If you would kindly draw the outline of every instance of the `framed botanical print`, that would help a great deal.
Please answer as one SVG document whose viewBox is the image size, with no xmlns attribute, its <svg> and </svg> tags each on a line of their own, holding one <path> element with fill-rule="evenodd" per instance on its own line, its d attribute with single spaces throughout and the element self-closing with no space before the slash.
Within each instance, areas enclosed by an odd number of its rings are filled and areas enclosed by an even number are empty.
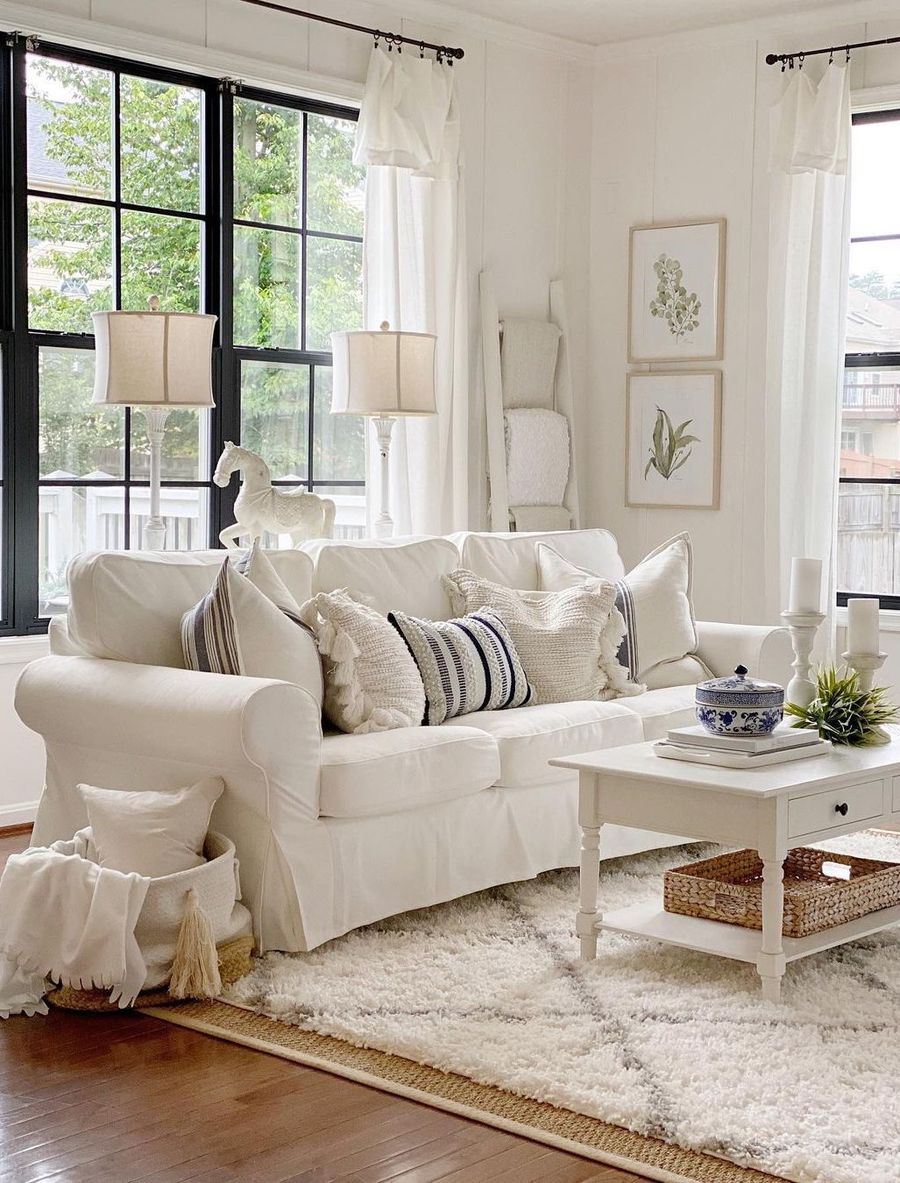
<svg viewBox="0 0 900 1183">
<path fill-rule="evenodd" d="M 723 355 L 724 275 L 725 253 L 725 218 L 634 227 L 630 231 L 630 255 L 628 356 L 629 362 L 720 360 Z"/>
<path fill-rule="evenodd" d="M 628 375 L 626 425 L 626 505 L 634 507 L 719 509 L 721 422 L 721 373 L 717 371 L 644 373 Z"/>
</svg>

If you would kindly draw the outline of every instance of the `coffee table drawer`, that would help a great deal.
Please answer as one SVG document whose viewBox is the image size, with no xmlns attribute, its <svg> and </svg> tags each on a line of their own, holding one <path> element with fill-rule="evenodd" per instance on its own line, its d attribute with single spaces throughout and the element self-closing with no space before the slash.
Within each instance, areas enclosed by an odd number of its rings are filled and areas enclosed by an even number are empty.
<svg viewBox="0 0 900 1183">
<path fill-rule="evenodd" d="M 788 804 L 788 836 L 792 837 L 824 831 L 839 826 L 882 816 L 884 787 L 882 780 L 874 780 L 846 788 L 793 799 Z"/>
</svg>

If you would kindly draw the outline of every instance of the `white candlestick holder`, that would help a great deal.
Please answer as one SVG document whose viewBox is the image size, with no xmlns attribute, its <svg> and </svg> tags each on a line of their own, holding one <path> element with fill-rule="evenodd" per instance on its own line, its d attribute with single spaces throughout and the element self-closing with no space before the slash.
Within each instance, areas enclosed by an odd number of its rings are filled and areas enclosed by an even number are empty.
<svg viewBox="0 0 900 1183">
<path fill-rule="evenodd" d="M 875 674 L 880 670 L 887 658 L 887 653 L 869 654 L 854 654 L 848 651 L 842 654 L 842 660 L 859 675 L 860 690 L 867 691 L 872 688 Z"/>
<path fill-rule="evenodd" d="M 861 691 L 867 691 L 872 689 L 875 674 L 881 669 L 887 657 L 887 653 L 869 654 L 854 654 L 848 651 L 841 655 L 844 662 L 857 673 Z M 875 742 L 886 743 L 890 742 L 890 734 L 886 729 L 880 726 L 875 726 L 872 730 L 876 738 Z"/>
<path fill-rule="evenodd" d="M 806 613 L 785 611 L 780 614 L 790 631 L 794 655 L 792 666 L 794 673 L 786 689 L 785 701 L 804 707 L 809 705 L 816 696 L 816 687 L 810 677 L 811 665 L 810 658 L 815 640 L 816 631 L 826 617 L 824 613 Z"/>
</svg>

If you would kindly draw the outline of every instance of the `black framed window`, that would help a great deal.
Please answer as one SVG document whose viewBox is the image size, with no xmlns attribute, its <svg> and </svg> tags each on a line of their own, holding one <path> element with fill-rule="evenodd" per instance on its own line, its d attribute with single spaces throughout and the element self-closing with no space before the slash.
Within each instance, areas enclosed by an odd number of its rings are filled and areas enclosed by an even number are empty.
<svg viewBox="0 0 900 1183">
<path fill-rule="evenodd" d="M 839 605 L 855 594 L 877 595 L 885 608 L 900 608 L 900 206 L 895 198 L 900 177 L 900 109 L 854 115 L 852 137 L 850 280 L 847 317 L 847 353 L 845 364 L 841 420 L 836 574 Z"/>
<path fill-rule="evenodd" d="M 276 480 L 331 492 L 338 502 L 338 533 L 361 534 L 364 520 L 364 423 L 330 418 L 330 331 L 360 324 L 363 172 L 351 162 L 355 111 L 280 95 L 246 91 L 232 83 L 4 35 L 0 100 L 0 378 L 0 633 L 40 632 L 51 614 L 66 610 L 65 566 L 80 549 L 138 549 L 149 504 L 149 451 L 141 413 L 93 405 L 93 310 L 146 308 L 154 295 L 166 310 L 215 312 L 214 411 L 183 410 L 170 413 L 163 452 L 162 508 L 169 550 L 217 546 L 218 530 L 232 522 L 236 485 L 220 491 L 210 479 L 224 439 L 239 441 L 264 455 Z"/>
</svg>

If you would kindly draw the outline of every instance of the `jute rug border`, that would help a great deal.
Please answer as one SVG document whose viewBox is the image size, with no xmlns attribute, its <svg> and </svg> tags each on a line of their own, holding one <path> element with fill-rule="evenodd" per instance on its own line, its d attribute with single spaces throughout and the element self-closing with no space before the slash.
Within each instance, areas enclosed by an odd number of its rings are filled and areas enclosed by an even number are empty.
<svg viewBox="0 0 900 1183">
<path fill-rule="evenodd" d="M 215 1001 L 147 1008 L 142 1011 L 158 1019 L 312 1067 L 512 1133 L 662 1183 L 787 1183 L 780 1177 L 737 1165 L 717 1157 L 662 1142 L 588 1116 L 531 1099 L 397 1056 L 289 1025 L 227 1003 Z"/>
</svg>

